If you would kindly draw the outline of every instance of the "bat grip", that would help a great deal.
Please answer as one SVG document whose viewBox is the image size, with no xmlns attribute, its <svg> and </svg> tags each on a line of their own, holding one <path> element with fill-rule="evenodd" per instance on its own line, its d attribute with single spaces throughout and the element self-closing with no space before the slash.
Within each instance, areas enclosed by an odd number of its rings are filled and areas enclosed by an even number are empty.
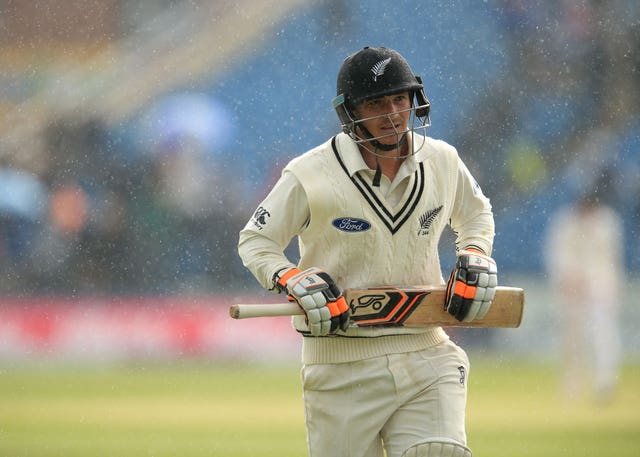
<svg viewBox="0 0 640 457">
<path fill-rule="evenodd" d="M 231 306 L 229 310 L 230 316 L 235 319 L 240 319 L 258 317 L 268 317 L 285 316 L 302 315 L 305 313 L 296 302 L 287 302 L 286 303 L 266 304 L 236 304 Z"/>
</svg>

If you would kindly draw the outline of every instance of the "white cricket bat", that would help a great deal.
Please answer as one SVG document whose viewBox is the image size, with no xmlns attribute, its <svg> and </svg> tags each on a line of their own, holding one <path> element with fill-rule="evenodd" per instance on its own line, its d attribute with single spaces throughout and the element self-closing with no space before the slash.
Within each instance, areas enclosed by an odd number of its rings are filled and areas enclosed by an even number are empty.
<svg viewBox="0 0 640 457">
<path fill-rule="evenodd" d="M 501 286 L 497 287 L 495 297 L 491 307 L 483 318 L 469 322 L 460 322 L 444 309 L 446 286 L 401 286 L 359 289 L 345 289 L 344 295 L 351 308 L 351 322 L 359 326 L 388 325 L 411 327 L 441 326 L 452 327 L 478 327 L 487 328 L 491 327 L 512 328 L 519 327 L 523 317 L 525 294 L 522 288 Z M 303 315 L 304 311 L 294 302 L 273 304 L 236 304 L 230 307 L 229 311 L 232 318 L 239 319 L 258 317 Z"/>
</svg>

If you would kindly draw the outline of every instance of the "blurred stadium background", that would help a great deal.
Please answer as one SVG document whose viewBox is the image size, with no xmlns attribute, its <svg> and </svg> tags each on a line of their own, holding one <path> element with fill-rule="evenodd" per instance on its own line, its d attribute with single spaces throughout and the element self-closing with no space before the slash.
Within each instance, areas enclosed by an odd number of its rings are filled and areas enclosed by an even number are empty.
<svg viewBox="0 0 640 457">
<path fill-rule="evenodd" d="M 222 402 L 203 391 L 236 381 L 224 370 L 230 360 L 267 364 L 280 360 L 294 376 L 300 341 L 285 319 L 237 323 L 226 316 L 232 302 L 272 300 L 243 268 L 236 253 L 237 234 L 287 160 L 337 133 L 339 126 L 331 106 L 337 71 L 344 57 L 366 45 L 383 45 L 399 50 L 423 78 L 433 108 L 430 135 L 455 145 L 492 201 L 498 223 L 494 254 L 501 268 L 501 283 L 526 287 L 528 303 L 522 328 L 511 330 L 459 330 L 451 333 L 484 364 L 484 381 L 491 380 L 490 368 L 511 370 L 511 387 L 489 382 L 499 390 L 473 400 L 502 402 L 502 393 L 510 390 L 514 402 L 534 392 L 549 400 L 550 386 L 536 387 L 534 378 L 546 383 L 560 351 L 553 295 L 545 271 L 542 246 L 551 213 L 594 187 L 624 218 L 626 275 L 622 307 L 622 333 L 628 377 L 626 399 L 638 402 L 632 388 L 640 358 L 640 115 L 640 6 L 636 0 L 508 0 L 398 1 L 296 0 L 44 0 L 36 2 L 0 0 L 0 395 L 0 450 L 14 451 L 32 440 L 30 426 L 48 410 L 53 425 L 77 390 L 85 400 L 66 433 L 72 438 L 79 421 L 100 421 L 100 400 L 115 392 L 121 402 L 107 410 L 130 418 L 129 399 L 159 422 L 161 404 L 141 401 L 156 388 L 174 393 L 166 411 L 185 401 L 208 423 L 234 430 L 235 425 L 203 407 L 199 393 L 211 403 Z M 640 431 L 637 415 L 621 403 L 585 428 L 596 433 L 609 423 Z M 57 427 L 39 433 L 41 455 L 76 455 Z M 567 418 L 554 411 L 537 412 L 541 423 L 571 430 L 575 419 L 596 417 L 587 408 Z M 480 438 L 500 443 L 510 404 L 494 416 L 496 429 Z M 171 378 L 173 364 L 189 363 L 190 378 Z M 453 264 L 450 233 L 443 239 L 443 265 Z M 135 372 L 105 374 L 101 369 L 122 363 Z M 157 455 L 174 455 L 159 431 Z M 632 449 L 629 429 L 610 438 Z M 253 404 L 243 402 L 220 411 L 249 411 Z M 535 420 L 536 406 L 533 399 L 521 416 Z M 57 399 L 50 410 L 41 401 L 47 390 Z M 203 425 L 201 455 L 207 455 L 208 426 Z M 297 444 L 302 446 L 302 426 L 295 412 Z M 552 438 L 548 429 L 539 428 L 538 443 Z M 242 382 L 253 384 L 260 369 L 248 372 Z M 228 446 L 239 446 L 237 432 L 230 431 Z M 125 445 L 114 432 L 115 453 Z M 289 435 L 285 432 L 272 440 L 283 444 Z M 184 435 L 185 446 L 194 446 L 191 434 Z M 516 455 L 520 436 L 511 436 Z M 100 438 L 103 429 L 86 429 Z M 144 371 L 158 362 L 164 369 Z M 228 401 L 236 395 L 221 388 Z M 522 359 L 535 366 L 522 368 Z"/>
<path fill-rule="evenodd" d="M 8 0 L 0 3 L 0 292 L 4 298 L 0 358 L 16 359 L 39 353 L 71 355 L 106 353 L 138 356 L 177 344 L 177 351 L 226 352 L 220 335 L 242 330 L 220 316 L 234 296 L 258 297 L 255 282 L 243 268 L 236 253 L 236 235 L 288 159 L 329 138 L 339 127 L 330 103 L 342 58 L 365 45 L 386 45 L 402 52 L 422 76 L 433 107 L 430 135 L 455 144 L 494 205 L 498 225 L 494 254 L 501 268 L 501 282 L 527 286 L 530 300 L 524 325 L 508 347 L 548 355 L 553 343 L 553 319 L 541 250 L 550 213 L 593 186 L 622 214 L 625 226 L 625 255 L 630 291 L 624 307 L 626 348 L 637 356 L 637 276 L 640 269 L 640 54 L 640 8 L 636 1 L 397 1 L 391 11 L 383 1 L 266 1 L 130 0 L 20 2 Z M 442 253 L 445 265 L 454 258 L 448 246 Z"/>
<path fill-rule="evenodd" d="M 640 354 L 640 279 L 640 6 L 636 0 L 595 1 L 508 0 L 398 1 L 324 0 L 46 0 L 35 2 L 0 0 L 0 359 L 5 399 L 28 416 L 27 404 L 11 389 L 31 384 L 6 374 L 25 366 L 50 368 L 71 367 L 74 380 L 82 367 L 108 366 L 118 361 L 142 368 L 146 363 L 199 363 L 297 361 L 299 341 L 284 318 L 261 322 L 235 322 L 227 317 L 227 306 L 237 300 L 272 300 L 243 268 L 236 253 L 237 234 L 287 160 L 332 136 L 340 128 L 331 106 L 337 71 L 344 57 L 366 45 L 383 45 L 399 50 L 422 77 L 433 108 L 430 135 L 454 144 L 493 202 L 497 225 L 494 255 L 501 269 L 501 283 L 526 287 L 528 303 L 520 330 L 461 330 L 451 333 L 471 351 L 489 360 L 557 361 L 559 340 L 552 296 L 545 273 L 542 246 L 551 212 L 595 186 L 624 219 L 627 279 L 622 312 L 622 336 L 627 364 L 637 368 Z M 443 240 L 443 266 L 453 261 L 450 235 Z M 625 422 L 640 430 L 636 416 Z M 62 387 L 75 385 L 63 375 Z"/>
</svg>

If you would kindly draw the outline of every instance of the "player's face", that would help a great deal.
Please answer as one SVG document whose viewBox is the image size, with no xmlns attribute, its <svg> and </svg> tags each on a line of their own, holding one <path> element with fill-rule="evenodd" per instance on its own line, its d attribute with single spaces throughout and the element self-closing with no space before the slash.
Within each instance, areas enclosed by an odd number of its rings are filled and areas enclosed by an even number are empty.
<svg viewBox="0 0 640 457">
<path fill-rule="evenodd" d="M 380 143 L 387 144 L 394 144 L 398 142 L 398 134 L 402 135 L 407 131 L 409 120 L 411 113 L 411 99 L 408 91 L 400 93 L 368 100 L 362 103 L 356 108 L 355 113 L 359 119 L 365 119 L 362 123 L 372 136 L 377 138 Z"/>
</svg>

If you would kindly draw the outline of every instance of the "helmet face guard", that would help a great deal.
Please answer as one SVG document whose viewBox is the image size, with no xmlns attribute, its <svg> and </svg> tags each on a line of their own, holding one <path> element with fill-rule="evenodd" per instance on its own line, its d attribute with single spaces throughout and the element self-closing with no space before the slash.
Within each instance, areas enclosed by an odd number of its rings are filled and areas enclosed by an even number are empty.
<svg viewBox="0 0 640 457">
<path fill-rule="evenodd" d="M 393 137 L 397 138 L 396 144 L 401 143 L 403 138 L 409 132 L 420 131 L 424 131 L 431 125 L 428 113 L 430 106 L 426 96 L 421 104 L 418 100 L 415 104 L 412 98 L 412 108 L 400 111 L 367 118 L 357 118 L 350 109 L 348 109 L 344 101 L 344 97 L 342 94 L 334 98 L 333 105 L 341 123 L 343 132 L 351 136 L 356 143 L 377 142 L 382 139 Z M 365 122 L 375 119 L 388 118 L 391 120 L 391 116 L 400 112 L 411 112 L 407 130 L 403 131 L 398 131 L 380 136 L 372 136 L 364 126 Z M 379 144 L 378 149 L 386 149 L 383 147 Z M 416 95 L 416 99 L 420 98 Z"/>
<path fill-rule="evenodd" d="M 343 132 L 348 134 L 359 144 L 368 142 L 374 145 L 376 149 L 387 150 L 394 149 L 404 141 L 409 131 L 424 130 L 430 125 L 429 115 L 430 105 L 423 88 L 422 81 L 419 76 L 414 75 L 405 59 L 398 52 L 385 48 L 373 48 L 367 47 L 345 59 L 338 76 L 337 85 L 337 95 L 332 102 L 342 126 Z M 358 119 L 354 114 L 354 108 L 364 101 L 403 92 L 409 92 L 412 107 L 407 110 L 412 112 L 407 130 L 394 132 L 383 136 L 373 137 L 364 126 L 363 122 L 377 118 L 389 117 L 392 113 L 365 119 Z M 395 145 L 383 145 L 378 139 L 394 137 L 398 138 Z"/>
</svg>

